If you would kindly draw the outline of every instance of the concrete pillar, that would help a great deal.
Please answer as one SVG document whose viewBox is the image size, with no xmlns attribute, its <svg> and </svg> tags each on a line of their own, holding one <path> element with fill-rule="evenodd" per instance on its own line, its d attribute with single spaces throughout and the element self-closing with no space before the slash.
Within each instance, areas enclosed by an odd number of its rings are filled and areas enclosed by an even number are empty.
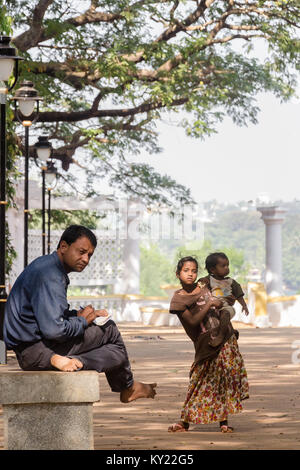
<svg viewBox="0 0 300 470">
<path fill-rule="evenodd" d="M 281 234 L 282 228 L 282 224 L 284 220 L 285 209 L 274 206 L 268 207 L 258 207 L 257 209 L 262 215 L 262 220 L 264 221 L 266 229 L 265 243 L 266 249 L 266 266 L 265 281 L 267 294 L 270 296 L 277 296 L 282 295 L 282 238 Z"/>
<path fill-rule="evenodd" d="M 115 284 L 115 293 L 120 294 L 139 294 L 140 290 L 140 228 L 141 218 L 143 214 L 143 206 L 138 202 L 130 202 L 125 204 L 124 204 L 122 217 L 124 222 L 124 227 L 123 231 L 119 233 L 124 241 L 124 252 L 123 256 L 124 266 L 124 271 L 123 278 Z"/>
<path fill-rule="evenodd" d="M 266 287 L 267 296 L 272 297 L 280 296 L 283 292 L 282 281 L 282 225 L 286 211 L 286 210 L 277 206 L 265 206 L 256 208 L 262 215 L 262 219 L 265 223 L 266 231 L 265 239 L 266 255 L 265 287 Z M 268 304 L 268 311 L 269 319 L 272 325 L 275 326 L 280 322 L 281 308 L 282 307 L 280 303 Z"/>
<path fill-rule="evenodd" d="M 99 401 L 99 374 L 95 371 L 62 372 L 50 371 L 29 372 L 19 371 L 0 372 L 0 401 L 3 409 L 4 431 L 4 449 L 9 450 L 94 450 L 93 425 L 93 402 Z"/>
<path fill-rule="evenodd" d="M 128 238 L 124 244 L 124 264 L 125 268 L 124 270 L 123 289 L 123 293 L 130 294 L 139 294 L 140 290 L 140 255 L 139 240 L 135 240 Z M 130 224 L 130 218 L 129 221 Z"/>
<path fill-rule="evenodd" d="M 17 256 L 13 263 L 11 271 L 9 275 L 9 288 L 13 285 L 16 279 L 23 270 L 24 268 L 24 208 L 23 185 L 18 183 L 16 190 L 16 194 L 14 200 L 16 208 L 12 207 L 8 209 L 7 214 L 7 221 L 9 229 L 11 243 L 14 248 L 16 252 Z"/>
</svg>

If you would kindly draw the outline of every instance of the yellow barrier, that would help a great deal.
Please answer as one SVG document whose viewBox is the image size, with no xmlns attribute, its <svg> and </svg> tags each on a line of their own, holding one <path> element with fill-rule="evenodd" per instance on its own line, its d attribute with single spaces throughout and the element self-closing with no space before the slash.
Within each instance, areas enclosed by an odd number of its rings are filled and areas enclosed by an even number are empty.
<svg viewBox="0 0 300 470">
<path fill-rule="evenodd" d="M 254 294 L 255 300 L 255 316 L 263 316 L 267 314 L 267 296 L 264 285 L 263 283 L 253 283 L 251 282 L 248 284 Z"/>
<path fill-rule="evenodd" d="M 278 302 L 282 302 L 295 301 L 299 297 L 298 295 L 286 296 L 280 296 L 272 297 L 267 295 L 265 288 L 263 283 L 255 283 L 250 282 L 248 285 L 254 294 L 255 300 L 255 316 L 260 316 L 267 315 L 267 304 L 277 303 Z"/>
<path fill-rule="evenodd" d="M 295 295 L 291 295 L 293 296 L 285 296 L 269 297 L 268 295 L 267 299 L 267 303 L 272 303 L 281 302 L 297 300 L 297 298 L 300 296 Z"/>
</svg>

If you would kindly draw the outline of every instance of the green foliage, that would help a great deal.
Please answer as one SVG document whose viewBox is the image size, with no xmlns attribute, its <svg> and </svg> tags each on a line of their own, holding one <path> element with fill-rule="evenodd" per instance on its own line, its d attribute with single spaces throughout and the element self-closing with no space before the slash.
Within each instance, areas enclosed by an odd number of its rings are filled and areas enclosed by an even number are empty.
<svg viewBox="0 0 300 470">
<path fill-rule="evenodd" d="M 218 123 L 228 114 L 237 125 L 256 123 L 259 110 L 255 98 L 259 92 L 269 91 L 284 101 L 294 95 L 299 64 L 300 43 L 298 36 L 300 9 L 299 0 L 268 2 L 258 0 L 234 2 L 197 2 L 190 0 L 176 2 L 172 0 L 134 1 L 113 0 L 92 2 L 54 1 L 48 2 L 12 0 L 6 6 L 6 21 L 1 17 L 1 26 L 8 31 L 9 17 L 13 19 L 13 29 L 19 33 L 14 39 L 14 44 L 26 60 L 21 64 L 22 78 L 32 80 L 44 98 L 37 131 L 49 136 L 61 154 L 66 153 L 86 169 L 86 193 L 101 194 L 101 185 L 92 184 L 104 176 L 114 191 L 120 191 L 128 196 L 139 194 L 146 204 L 157 203 L 172 206 L 193 200 L 190 191 L 169 178 L 158 175 L 148 166 L 138 162 L 134 167 L 130 164 L 132 155 L 138 158 L 142 148 L 150 153 L 159 153 L 156 124 L 161 120 L 169 117 L 170 111 L 179 111 L 189 115 L 181 123 L 189 136 L 202 139 L 214 134 Z M 269 47 L 269 53 L 262 59 L 258 58 L 257 48 L 261 43 Z"/>
<path fill-rule="evenodd" d="M 230 273 L 229 275 L 242 284 L 247 284 L 246 276 L 249 270 L 250 265 L 245 260 L 244 251 L 236 249 L 233 245 L 213 245 L 212 241 L 208 239 L 205 239 L 200 249 L 198 242 L 191 242 L 182 247 L 177 248 L 176 257 L 177 263 L 180 258 L 187 256 L 191 256 L 197 259 L 199 266 L 199 277 L 207 275 L 205 268 L 205 259 L 210 253 L 217 252 L 224 252 L 228 257 L 230 264 Z"/>
<path fill-rule="evenodd" d="M 25 60 L 21 64 L 21 79 L 32 80 L 44 98 L 38 122 L 34 127 L 36 135 L 48 135 L 59 156 L 65 154 L 74 161 L 68 174 L 62 169 L 58 186 L 61 193 L 75 194 L 79 190 L 73 169 L 76 162 L 85 173 L 85 182 L 81 186 L 86 196 L 101 194 L 103 179 L 111 186 L 112 193 L 143 198 L 144 203 L 173 207 L 192 202 L 192 195 L 188 189 L 178 184 L 167 175 L 160 175 L 149 166 L 137 161 L 142 149 L 150 153 L 159 153 L 157 123 L 175 111 L 189 117 L 180 122 L 190 137 L 204 139 L 216 132 L 216 126 L 227 114 L 238 126 L 257 122 L 259 111 L 256 100 L 257 93 L 271 92 L 283 101 L 294 96 L 300 65 L 300 43 L 299 39 L 300 7 L 299 0 L 268 2 L 260 0 L 233 2 L 219 2 L 158 0 L 144 1 L 110 0 L 92 2 L 20 0 L 9 0 L 1 11 L 0 26 L 4 33 L 14 35 L 14 44 Z M 224 216 L 221 225 L 212 224 L 205 235 L 215 248 L 220 245 L 244 251 L 246 259 L 252 265 L 263 264 L 263 226 L 258 228 L 258 236 L 254 235 L 255 230 L 244 224 L 240 214 L 229 218 Z M 12 145 L 22 147 L 21 141 L 15 138 L 15 129 L 10 122 L 8 128 Z M 268 48 L 268 53 L 261 59 L 258 52 L 261 44 Z M 12 170 L 15 157 L 11 155 L 9 162 Z M 66 188 L 65 182 L 72 183 L 74 189 Z M 9 188 L 11 198 L 13 194 L 13 183 Z M 253 215 L 253 225 L 258 222 Z M 238 219 L 241 225 L 235 229 Z"/>
<path fill-rule="evenodd" d="M 174 250 L 173 248 L 171 257 L 163 252 L 159 245 L 153 243 L 149 246 L 142 245 L 140 249 L 141 274 L 140 275 L 140 290 L 143 295 L 153 296 L 156 295 L 167 295 L 159 286 L 166 284 L 176 285 L 179 284 L 175 274 L 178 261 L 183 257 L 187 256 L 191 256 L 197 259 L 199 265 L 198 278 L 207 275 L 205 268 L 205 259 L 211 252 L 218 251 L 224 251 L 230 260 L 230 276 L 234 278 L 242 284 L 246 284 L 246 278 L 249 268 L 249 264 L 245 260 L 244 252 L 233 247 L 214 247 L 210 240 L 205 240 L 199 249 L 199 242 L 191 242 Z"/>
<path fill-rule="evenodd" d="M 206 256 L 213 251 L 224 251 L 230 260 L 231 276 L 235 277 L 240 283 L 244 284 L 249 269 L 256 268 L 264 275 L 265 265 L 265 227 L 259 212 L 254 209 L 242 211 L 238 206 L 224 206 L 214 201 L 209 201 L 204 205 L 209 214 L 213 214 L 211 222 L 204 224 L 205 240 L 203 246 L 197 251 L 198 246 L 196 242 L 179 249 L 173 246 L 171 252 L 167 252 L 170 257 L 176 248 L 178 257 L 186 255 L 197 256 L 199 264 L 203 269 Z M 286 202 L 278 201 L 273 204 L 287 209 L 282 229 L 282 259 L 283 281 L 287 294 L 294 294 L 299 291 L 300 281 L 300 202 Z M 245 207 L 245 202 L 240 205 Z M 166 252 L 166 247 L 162 247 Z"/>
<path fill-rule="evenodd" d="M 283 234 L 282 239 L 283 251 L 282 249 L 283 257 L 283 279 L 288 288 L 293 292 L 298 292 L 300 287 L 300 234 L 300 209 L 298 209 L 298 213 L 286 213 L 286 219 L 283 226 Z"/>
<path fill-rule="evenodd" d="M 264 225 L 261 220 L 260 214 L 256 211 L 249 211 L 243 212 L 235 208 L 228 208 L 226 212 L 216 213 L 218 214 L 213 221 L 205 226 L 205 237 L 211 241 L 216 250 L 221 251 L 221 247 L 234 247 L 235 249 L 244 252 L 245 260 L 251 267 L 263 268 L 265 260 L 265 243 L 264 239 L 265 235 L 265 230 Z"/>
<path fill-rule="evenodd" d="M 0 35 L 10 35 L 12 30 L 12 17 L 7 15 L 7 10 L 5 5 L 1 5 L 0 18 Z"/>
<path fill-rule="evenodd" d="M 19 176 L 16 166 L 16 160 L 19 156 L 20 152 L 16 140 L 14 131 L 16 127 L 12 120 L 13 114 L 9 106 L 6 106 L 6 134 L 7 138 L 6 145 L 7 152 L 6 165 L 6 198 L 8 203 L 8 207 L 12 207 L 14 203 L 13 200 L 15 193 L 14 185 L 16 180 Z M 8 224 L 6 223 L 5 237 L 6 255 L 6 274 L 9 273 L 13 262 L 17 255 L 15 250 L 11 242 Z M 0 21 L 0 35 L 11 35 L 12 29 L 12 17 L 7 15 L 6 5 L 1 6 Z"/>
<path fill-rule="evenodd" d="M 84 225 L 92 230 L 97 228 L 98 221 L 102 218 L 98 213 L 94 211 L 80 210 L 59 210 L 51 209 L 51 226 L 52 230 L 62 229 L 63 230 L 68 226 L 74 224 Z M 29 228 L 34 229 L 42 227 L 42 210 L 30 210 L 30 215 Z M 46 215 L 46 224 L 47 222 L 47 213 Z"/>
<path fill-rule="evenodd" d="M 18 159 L 20 156 L 20 151 L 17 145 L 14 132 L 15 125 L 12 121 L 11 117 L 12 111 L 7 107 L 7 152 L 6 175 L 6 196 L 8 203 L 8 207 L 14 207 L 15 183 L 20 174 L 16 166 L 17 157 Z M 9 273 L 13 262 L 17 255 L 13 246 L 11 242 L 10 235 L 8 227 L 6 222 L 6 273 Z"/>
<path fill-rule="evenodd" d="M 152 244 L 148 247 L 144 246 L 140 246 L 140 293 L 146 296 L 166 296 L 166 292 L 159 287 L 164 284 L 172 284 L 177 283 L 175 273 L 174 267 L 167 257 L 160 251 L 157 245 Z"/>
</svg>

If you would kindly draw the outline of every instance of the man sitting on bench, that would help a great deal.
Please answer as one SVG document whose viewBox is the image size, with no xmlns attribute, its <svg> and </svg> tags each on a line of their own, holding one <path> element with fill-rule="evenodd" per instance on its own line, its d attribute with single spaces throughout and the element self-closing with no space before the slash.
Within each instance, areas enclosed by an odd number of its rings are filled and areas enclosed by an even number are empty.
<svg viewBox="0 0 300 470">
<path fill-rule="evenodd" d="M 28 265 L 16 280 L 7 299 L 4 323 L 4 339 L 7 349 L 15 351 L 20 367 L 24 370 L 59 370 L 68 372 L 80 370 L 94 370 L 105 373 L 112 391 L 119 392 L 121 402 L 127 403 L 139 398 L 154 398 L 156 383 L 148 384 L 134 381 L 127 352 L 120 333 L 113 320 L 108 320 L 102 327 L 94 323 L 95 318 L 108 315 L 106 310 L 96 310 L 90 305 L 78 311 L 69 309 L 67 301 L 67 290 L 69 282 L 68 273 L 83 271 L 88 264 L 97 244 L 96 236 L 88 228 L 78 225 L 72 225 L 63 232 L 56 251 L 49 255 L 41 256 Z"/>
</svg>

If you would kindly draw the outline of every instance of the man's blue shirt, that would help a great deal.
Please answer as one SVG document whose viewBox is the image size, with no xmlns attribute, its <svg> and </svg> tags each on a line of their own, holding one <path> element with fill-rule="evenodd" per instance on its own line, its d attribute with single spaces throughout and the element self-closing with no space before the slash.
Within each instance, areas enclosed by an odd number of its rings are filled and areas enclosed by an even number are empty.
<svg viewBox="0 0 300 470">
<path fill-rule="evenodd" d="M 73 337 L 81 336 L 88 325 L 84 317 L 76 317 L 76 311 L 70 311 L 67 301 L 67 291 L 69 279 L 56 251 L 49 255 L 39 257 L 27 266 L 14 283 L 6 303 L 4 326 L 4 340 L 8 349 L 13 349 L 21 343 L 36 342 L 42 339 L 48 339 L 63 342 Z"/>
</svg>

